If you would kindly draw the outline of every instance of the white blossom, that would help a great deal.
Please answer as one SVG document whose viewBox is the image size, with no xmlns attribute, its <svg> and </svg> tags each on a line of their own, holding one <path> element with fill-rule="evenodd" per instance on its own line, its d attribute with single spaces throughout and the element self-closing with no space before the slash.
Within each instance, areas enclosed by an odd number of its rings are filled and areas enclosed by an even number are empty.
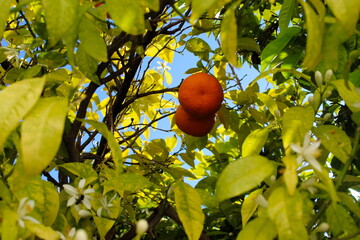
<svg viewBox="0 0 360 240">
<path fill-rule="evenodd" d="M 140 221 L 139 219 L 136 225 L 136 231 L 137 235 L 141 235 L 145 233 L 148 229 L 149 228 L 149 224 L 148 224 L 147 220 L 144 219 L 140 219 Z"/>
<path fill-rule="evenodd" d="M 264 208 L 267 208 L 268 206 L 268 202 L 264 197 L 262 194 L 258 194 L 254 200 L 257 204 Z"/>
<path fill-rule="evenodd" d="M 25 226 L 24 220 L 28 220 L 38 224 L 40 224 L 40 222 L 34 218 L 27 215 L 33 210 L 35 205 L 35 201 L 33 200 L 29 200 L 25 197 L 20 200 L 19 205 L 17 210 L 18 218 L 18 223 L 20 227 L 24 228 Z"/>
<path fill-rule="evenodd" d="M 160 70 L 161 69 L 163 69 L 163 71 L 167 71 L 172 69 L 168 66 L 167 67 L 167 62 L 161 62 L 159 61 L 157 62 L 160 66 L 156 68 Z"/>
<path fill-rule="evenodd" d="M 94 189 L 91 188 L 85 189 L 84 188 L 86 180 L 85 179 L 81 179 L 79 182 L 78 187 L 76 188 L 68 184 L 65 184 L 63 185 L 65 192 L 71 196 L 68 201 L 67 204 L 67 206 L 71 206 L 79 203 L 79 201 L 83 203 L 83 204 L 87 209 L 91 209 L 91 205 L 90 202 L 92 199 L 93 198 L 87 194 L 89 194 L 94 192 Z"/>
<path fill-rule="evenodd" d="M 78 229 L 75 234 L 75 240 L 88 240 L 88 237 L 87 232 L 83 229 Z"/>
<path fill-rule="evenodd" d="M 101 207 L 97 210 L 97 216 L 100 217 L 101 217 L 102 210 L 105 210 L 109 216 L 110 214 L 110 207 L 112 207 L 113 206 L 112 201 L 116 198 L 117 194 L 116 192 L 113 197 L 108 201 L 107 200 L 107 196 L 100 198 Z"/>
<path fill-rule="evenodd" d="M 315 169 L 321 172 L 322 170 L 321 166 L 317 160 L 316 159 L 320 154 L 319 145 L 320 147 L 321 141 L 316 141 L 311 144 L 310 138 L 311 138 L 310 134 L 309 133 L 305 135 L 303 143 L 303 146 L 302 146 L 295 144 L 290 144 L 291 149 L 299 155 L 297 159 L 297 162 L 299 165 L 305 160 Z"/>
</svg>

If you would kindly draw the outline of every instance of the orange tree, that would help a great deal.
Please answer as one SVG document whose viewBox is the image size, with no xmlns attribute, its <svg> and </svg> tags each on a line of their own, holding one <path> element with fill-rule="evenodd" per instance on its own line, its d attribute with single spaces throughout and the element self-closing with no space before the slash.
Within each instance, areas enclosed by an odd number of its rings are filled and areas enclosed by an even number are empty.
<svg viewBox="0 0 360 240">
<path fill-rule="evenodd" d="M 359 1 L 335 0 L 107 0 L 103 2 L 86 0 L 2 0 L 0 7 L 0 85 L 0 230 L 2 239 L 242 239 L 360 239 L 359 177 L 360 163 L 359 140 L 360 136 Z M 183 63 L 174 61 L 174 54 L 195 55 L 199 61 L 183 75 L 199 72 L 210 72 L 221 82 L 225 98 L 212 131 L 204 137 L 192 137 L 181 132 L 174 123 L 174 113 L 178 105 L 177 96 L 179 78 L 174 84 L 166 64 L 171 63 L 174 70 Z M 249 84 L 244 85 L 241 68 L 245 63 L 258 70 L 259 75 Z M 155 61 L 161 61 L 161 67 L 155 67 Z M 191 179 L 198 179 L 193 185 Z"/>
</svg>

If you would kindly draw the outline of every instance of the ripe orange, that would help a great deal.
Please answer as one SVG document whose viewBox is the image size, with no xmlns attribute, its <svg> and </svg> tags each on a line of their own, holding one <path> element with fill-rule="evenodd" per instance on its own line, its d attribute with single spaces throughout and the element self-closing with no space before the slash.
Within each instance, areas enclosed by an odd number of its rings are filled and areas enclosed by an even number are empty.
<svg viewBox="0 0 360 240">
<path fill-rule="evenodd" d="M 180 86 L 178 95 L 181 106 L 190 114 L 195 117 L 202 118 L 210 116 L 217 112 L 220 108 L 223 100 L 223 91 L 221 86 L 217 79 L 211 75 L 206 73 L 197 73 L 188 77 L 184 80 Z"/>
<path fill-rule="evenodd" d="M 214 117 L 215 119 L 215 114 L 210 115 L 206 118 L 201 119 L 193 116 L 184 110 L 182 106 L 180 105 L 177 110 L 175 114 L 175 122 L 179 129 L 183 131 L 185 133 L 196 137 L 200 137 L 204 136 L 209 133 L 212 129 L 214 125 L 215 122 Z"/>
</svg>

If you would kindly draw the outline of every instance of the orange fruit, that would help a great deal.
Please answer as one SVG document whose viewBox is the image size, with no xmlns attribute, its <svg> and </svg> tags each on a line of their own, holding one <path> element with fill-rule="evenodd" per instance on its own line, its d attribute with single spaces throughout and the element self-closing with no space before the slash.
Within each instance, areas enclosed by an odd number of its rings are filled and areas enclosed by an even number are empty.
<svg viewBox="0 0 360 240">
<path fill-rule="evenodd" d="M 213 114 L 205 118 L 198 118 L 193 116 L 183 109 L 184 108 L 180 105 L 177 110 L 175 114 L 175 122 L 179 129 L 183 131 L 185 133 L 196 137 L 200 137 L 204 136 L 209 133 L 212 129 L 214 125 L 215 121 L 215 114 Z"/>
<path fill-rule="evenodd" d="M 220 108 L 223 100 L 223 91 L 221 86 L 219 82 L 216 78 L 209 74 L 205 73 L 197 73 L 188 77 L 181 83 L 178 96 L 181 106 L 189 113 L 195 117 L 202 118 L 210 116 L 217 112 Z"/>
</svg>

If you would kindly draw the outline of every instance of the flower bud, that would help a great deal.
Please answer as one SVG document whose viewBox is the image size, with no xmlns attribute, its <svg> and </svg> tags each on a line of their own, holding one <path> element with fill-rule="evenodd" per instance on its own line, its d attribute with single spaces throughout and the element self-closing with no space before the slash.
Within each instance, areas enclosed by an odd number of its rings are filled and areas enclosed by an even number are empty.
<svg viewBox="0 0 360 240">
<path fill-rule="evenodd" d="M 86 231 L 83 229 L 78 229 L 76 232 L 75 236 L 75 240 L 88 240 L 88 236 Z"/>
<path fill-rule="evenodd" d="M 279 109 L 275 109 L 274 112 L 274 114 L 276 118 L 280 118 L 281 117 L 281 113 Z"/>
<path fill-rule="evenodd" d="M 255 202 L 261 206 L 261 207 L 266 208 L 268 207 L 268 201 L 266 200 L 262 194 L 260 194 L 255 198 Z"/>
<path fill-rule="evenodd" d="M 320 232 L 325 232 L 329 230 L 329 224 L 324 222 L 322 223 L 317 227 L 317 231 Z"/>
<path fill-rule="evenodd" d="M 333 71 L 330 69 L 326 71 L 325 76 L 325 80 L 326 82 L 330 81 L 333 75 Z"/>
<path fill-rule="evenodd" d="M 140 221 L 139 219 L 136 225 L 136 231 L 137 235 L 142 235 L 148 230 L 149 226 L 148 222 L 146 222 L 148 221 L 144 219 L 140 219 Z"/>
<path fill-rule="evenodd" d="M 322 76 L 321 72 L 317 71 L 315 73 L 315 79 L 318 87 L 322 86 L 323 81 L 322 80 Z"/>
<path fill-rule="evenodd" d="M 326 113 L 324 116 L 325 121 L 327 121 L 331 119 L 332 115 L 331 113 Z"/>
<path fill-rule="evenodd" d="M 314 96 L 309 96 L 308 99 L 309 103 L 314 104 Z"/>
</svg>

